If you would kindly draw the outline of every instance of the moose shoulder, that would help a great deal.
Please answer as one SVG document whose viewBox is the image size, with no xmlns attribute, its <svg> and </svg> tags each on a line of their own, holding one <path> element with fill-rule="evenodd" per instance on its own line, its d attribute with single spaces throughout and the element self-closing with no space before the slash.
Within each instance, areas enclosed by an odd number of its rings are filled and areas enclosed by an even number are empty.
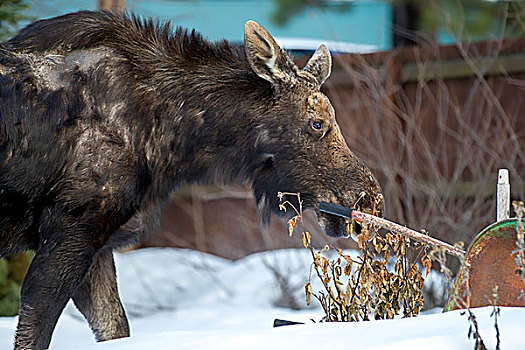
<svg viewBox="0 0 525 350">
<path fill-rule="evenodd" d="M 300 192 L 305 207 L 316 211 L 322 227 L 328 236 L 345 236 L 344 220 L 317 212 L 318 202 L 323 201 L 382 212 L 382 204 L 374 201 L 381 189 L 369 169 L 349 150 L 335 120 L 334 109 L 319 87 L 330 75 L 332 57 L 325 46 L 319 47 L 304 69 L 299 69 L 263 27 L 252 21 L 245 23 L 245 46 L 230 46 L 227 42 L 209 43 L 198 34 L 125 15 L 102 12 L 80 12 L 33 23 L 7 42 L 0 45 L 0 256 L 32 248 L 36 253 L 23 284 L 19 322 L 15 340 L 15 349 L 42 349 L 48 347 L 54 327 L 67 301 L 71 298 L 86 318 L 99 341 L 129 336 L 128 322 L 118 296 L 112 249 L 135 241 L 142 230 L 158 221 L 158 206 L 176 187 L 190 183 L 223 182 L 238 179 L 251 183 L 262 221 L 267 222 L 272 211 L 278 212 L 278 191 Z"/>
</svg>

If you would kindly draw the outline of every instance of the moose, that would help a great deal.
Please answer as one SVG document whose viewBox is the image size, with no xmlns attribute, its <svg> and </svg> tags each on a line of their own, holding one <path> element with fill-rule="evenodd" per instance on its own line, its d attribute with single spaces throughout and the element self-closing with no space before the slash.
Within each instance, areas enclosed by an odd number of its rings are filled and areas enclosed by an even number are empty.
<svg viewBox="0 0 525 350">
<path fill-rule="evenodd" d="M 245 25 L 244 45 L 234 45 L 225 41 L 209 42 L 198 33 L 124 13 L 82 11 L 32 23 L 0 46 L 0 257 L 26 250 L 34 250 L 35 254 L 22 285 L 20 313 L 14 344 L 15 349 L 43 349 L 48 348 L 57 320 L 70 298 L 87 320 L 98 342 L 129 336 L 129 325 L 118 294 L 112 250 L 135 242 L 159 222 L 160 206 L 174 189 L 186 184 L 243 181 L 252 187 L 262 224 L 268 223 L 272 211 L 283 216 L 279 209 L 278 191 L 301 193 L 303 208 L 316 211 L 320 226 L 329 237 L 347 236 L 344 219 L 318 212 L 318 202 L 323 201 L 382 213 L 381 189 L 371 171 L 350 151 L 335 120 L 334 109 L 320 88 L 331 72 L 331 54 L 323 44 L 317 49 L 303 69 L 299 69 L 261 24 L 249 20 Z"/>
</svg>

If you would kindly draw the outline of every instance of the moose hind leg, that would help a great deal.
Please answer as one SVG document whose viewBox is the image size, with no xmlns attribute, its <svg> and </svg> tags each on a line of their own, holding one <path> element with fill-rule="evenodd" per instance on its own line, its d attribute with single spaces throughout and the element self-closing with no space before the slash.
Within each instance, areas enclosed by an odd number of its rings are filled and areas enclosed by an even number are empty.
<svg viewBox="0 0 525 350">
<path fill-rule="evenodd" d="M 97 254 L 89 271 L 84 280 L 78 288 L 73 296 L 73 300 L 76 306 L 87 320 L 95 336 L 97 341 L 104 341 L 129 336 L 129 327 L 125 312 L 119 298 L 116 280 L 116 274 L 112 250 L 105 249 Z"/>
</svg>

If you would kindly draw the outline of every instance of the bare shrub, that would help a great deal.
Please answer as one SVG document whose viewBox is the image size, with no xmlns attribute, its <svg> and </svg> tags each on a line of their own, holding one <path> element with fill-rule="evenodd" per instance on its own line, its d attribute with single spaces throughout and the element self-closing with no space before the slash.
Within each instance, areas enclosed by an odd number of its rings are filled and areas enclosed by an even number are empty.
<svg viewBox="0 0 525 350">
<path fill-rule="evenodd" d="M 470 242 L 476 233 L 495 220 L 496 204 L 495 197 L 498 168 L 508 168 L 511 175 L 512 195 L 517 198 L 525 195 L 525 182 L 519 177 L 525 172 L 525 121 L 521 113 L 525 92 L 524 74 L 508 73 L 501 67 L 501 75 L 493 75 L 492 69 L 501 63 L 500 54 L 510 43 L 499 41 L 480 46 L 461 43 L 447 51 L 430 48 L 414 48 L 389 52 L 380 57 L 376 55 L 340 57 L 338 63 L 352 85 L 344 87 L 333 81 L 327 92 L 334 103 L 342 130 L 351 147 L 379 178 L 385 194 L 387 217 L 415 228 L 425 227 L 436 237 L 449 242 L 463 241 Z M 446 76 L 452 72 L 450 66 L 463 70 L 465 75 L 456 78 Z M 457 56 L 453 61 L 442 60 L 440 54 Z"/>
<path fill-rule="evenodd" d="M 422 292 L 424 283 L 422 270 L 426 269 L 426 276 L 430 271 L 432 263 L 424 246 L 417 244 L 418 249 L 417 259 L 408 259 L 407 250 L 412 246 L 407 238 L 398 233 L 388 232 L 383 236 L 378 234 L 377 228 L 372 225 L 365 225 L 360 233 L 356 233 L 360 255 L 354 258 L 341 249 L 327 245 L 319 251 L 313 246 L 310 234 L 305 229 L 302 219 L 302 203 L 299 194 L 279 193 L 282 210 L 292 209 L 296 215 L 288 221 L 290 236 L 298 226 L 302 238 L 304 247 L 309 249 L 313 260 L 311 269 L 321 283 L 323 290 L 314 291 L 310 280 L 305 284 L 306 300 L 309 305 L 312 296 L 318 300 L 325 313 L 322 321 L 333 322 L 363 321 L 372 319 L 390 319 L 401 313 L 405 318 L 418 315 L 424 304 Z M 300 207 L 295 207 L 290 201 L 286 200 L 285 196 L 296 196 Z M 335 258 L 326 257 L 326 253 L 330 248 L 338 253 Z M 350 229 L 354 226 L 349 223 L 346 229 Z"/>
<path fill-rule="evenodd" d="M 502 40 L 505 25 L 511 16 L 503 13 L 502 24 L 493 41 L 475 44 L 465 35 L 460 23 L 449 23 L 447 31 L 458 43 L 449 47 L 438 47 L 431 38 L 426 38 L 424 46 L 367 55 L 335 55 L 332 77 L 324 84 L 324 90 L 334 105 L 339 125 L 350 147 L 375 173 L 383 187 L 386 203 L 386 217 L 414 228 L 426 228 L 433 236 L 451 243 L 464 241 L 467 246 L 476 234 L 495 220 L 497 170 L 504 167 L 509 169 L 513 199 L 525 198 L 525 114 L 525 72 L 515 64 L 525 52 L 525 39 Z M 164 225 L 162 233 L 168 233 L 173 245 L 200 249 L 235 259 L 256 251 L 301 245 L 299 237 L 288 238 L 281 233 L 286 229 L 274 219 L 270 230 L 258 230 L 255 206 L 247 188 L 234 187 L 208 190 L 202 193 L 192 190 L 190 199 L 177 199 L 178 206 L 172 210 L 203 217 L 204 227 L 193 218 L 187 221 L 189 235 Z M 307 227 L 318 242 L 326 242 L 313 219 Z M 343 248 L 356 247 L 348 240 L 329 243 Z M 217 223 L 218 207 L 225 207 L 224 212 L 224 226 Z M 200 200 L 204 215 L 191 206 Z M 511 19 L 523 27 L 523 16 Z M 453 275 L 458 266 L 455 262 L 450 268 Z M 219 232 L 219 227 L 228 227 L 227 232 Z M 438 2 L 432 1 L 427 6 L 437 6 Z M 435 300 L 444 300 L 440 292 Z M 445 18 L 447 13 L 437 8 Z"/>
</svg>

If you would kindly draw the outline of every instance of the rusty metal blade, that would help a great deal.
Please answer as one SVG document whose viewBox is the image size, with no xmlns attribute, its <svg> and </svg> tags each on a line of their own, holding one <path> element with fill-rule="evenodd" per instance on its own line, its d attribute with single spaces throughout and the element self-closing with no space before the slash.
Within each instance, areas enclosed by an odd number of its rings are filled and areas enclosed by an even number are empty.
<svg viewBox="0 0 525 350">
<path fill-rule="evenodd" d="M 513 218 L 492 224 L 479 233 L 467 251 L 464 267 L 460 270 L 456 278 L 454 287 L 444 311 L 473 307 L 478 307 L 492 305 L 494 301 L 492 296 L 494 287 L 498 285 L 497 300 L 497 306 L 518 306 L 525 307 L 525 300 L 517 298 L 525 287 L 525 284 L 517 272 L 517 266 L 513 252 L 516 248 L 517 230 L 516 232 L 517 219 Z"/>
</svg>

